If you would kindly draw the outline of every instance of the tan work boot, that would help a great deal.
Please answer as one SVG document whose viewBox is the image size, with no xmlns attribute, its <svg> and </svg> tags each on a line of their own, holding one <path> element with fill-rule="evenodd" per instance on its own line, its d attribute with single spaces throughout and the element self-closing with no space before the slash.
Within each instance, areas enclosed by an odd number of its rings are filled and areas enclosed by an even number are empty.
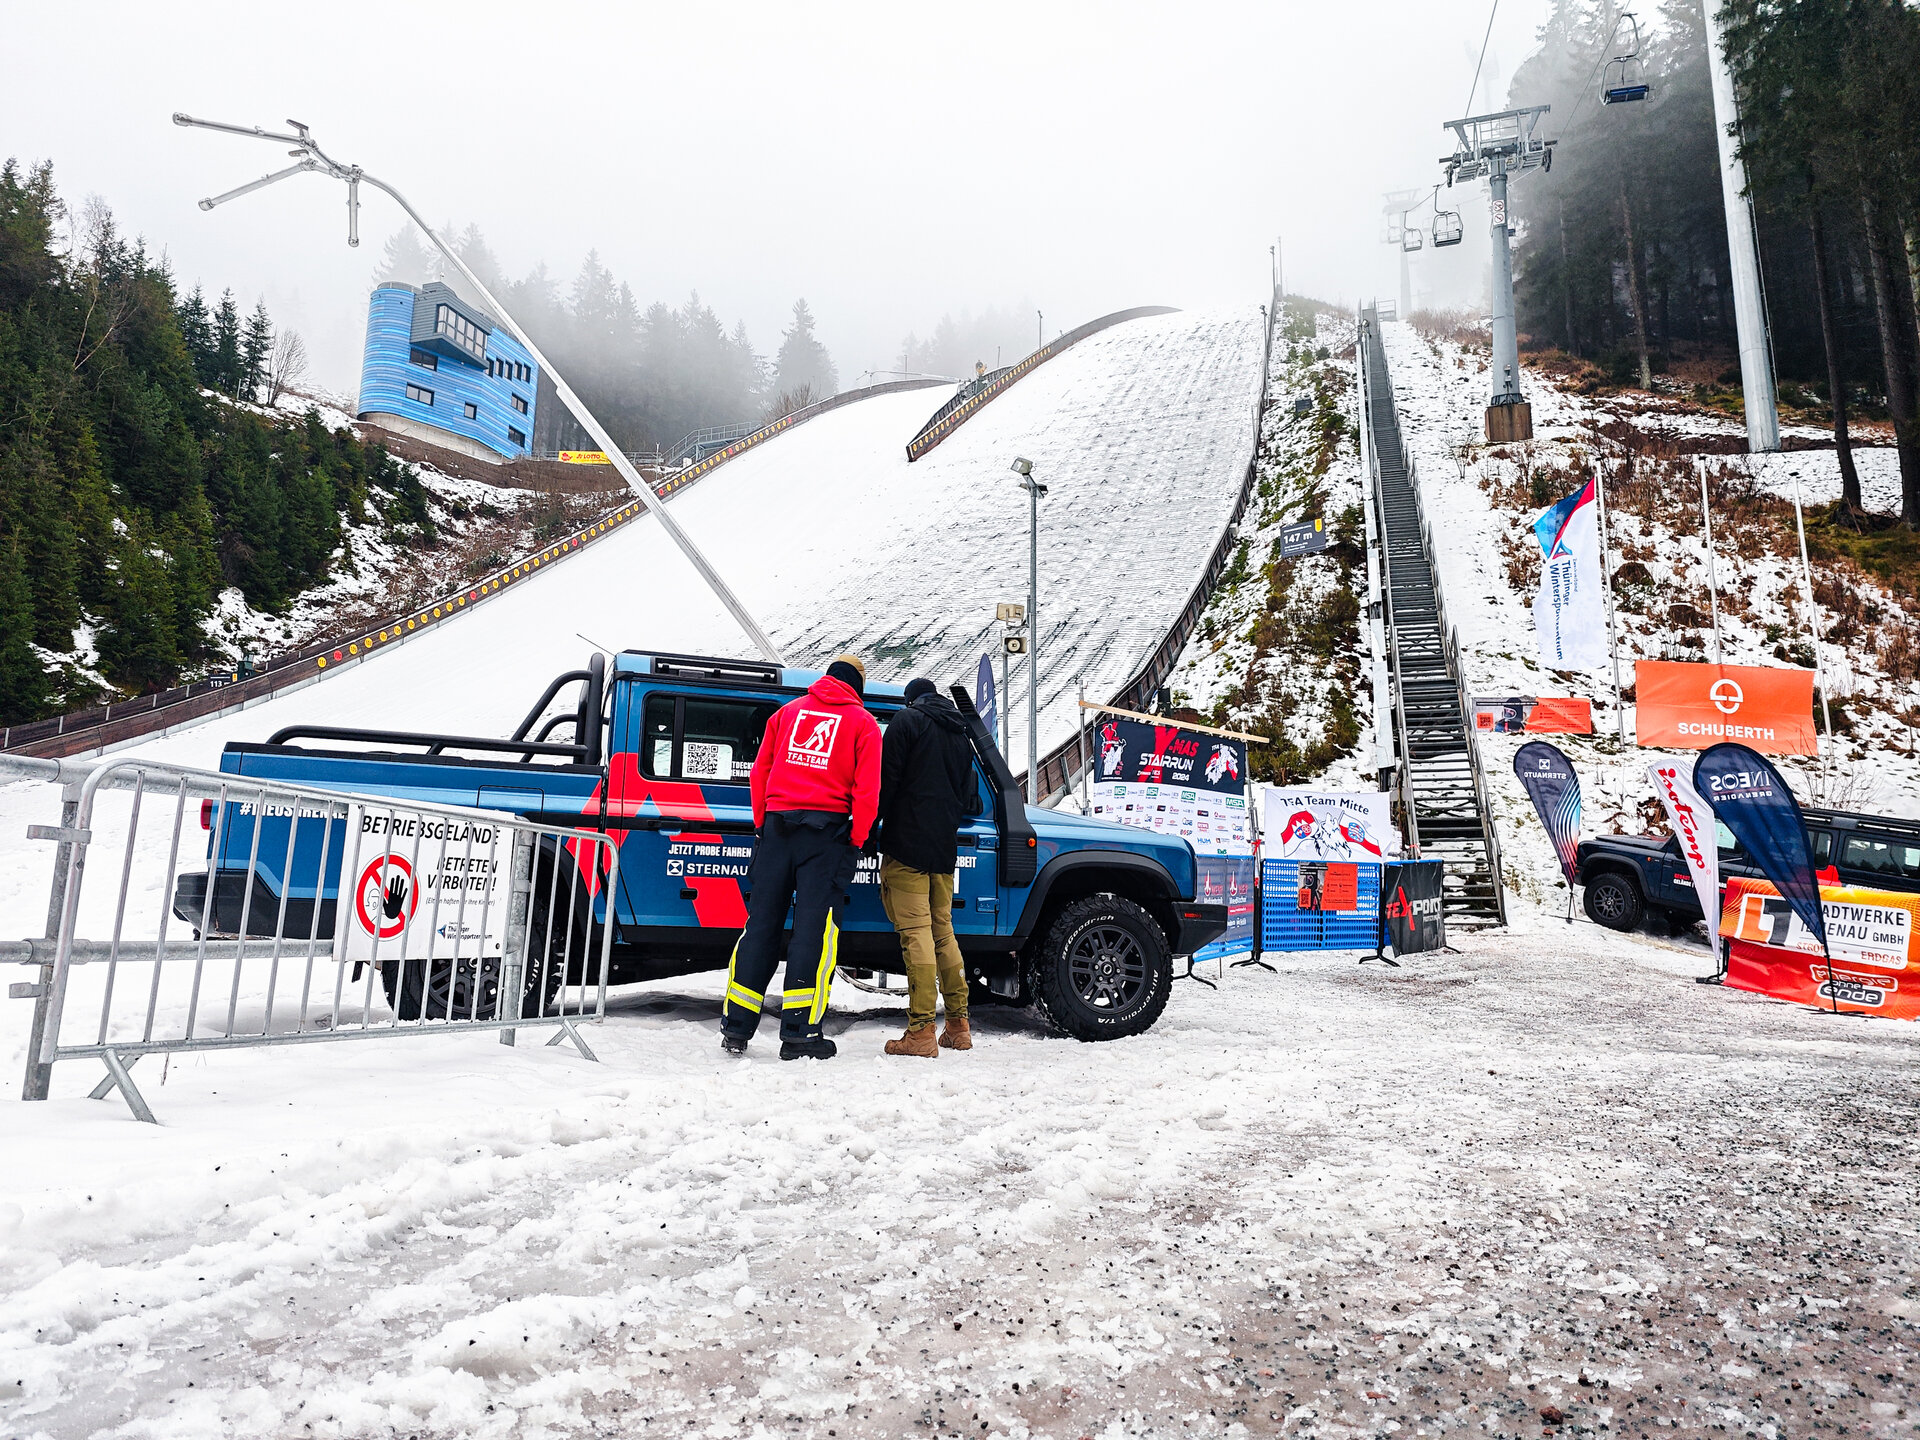
<svg viewBox="0 0 1920 1440">
<path fill-rule="evenodd" d="M 916 1028 L 909 1028 L 900 1039 L 887 1041 L 884 1051 L 890 1055 L 910 1056 L 924 1058 L 937 1058 L 938 1052 L 933 1024 L 929 1024 Z"/>
<path fill-rule="evenodd" d="M 958 1050 L 969 1050 L 973 1047 L 968 1019 L 964 1017 L 948 1018 L 938 1041 L 941 1047 Z"/>
</svg>

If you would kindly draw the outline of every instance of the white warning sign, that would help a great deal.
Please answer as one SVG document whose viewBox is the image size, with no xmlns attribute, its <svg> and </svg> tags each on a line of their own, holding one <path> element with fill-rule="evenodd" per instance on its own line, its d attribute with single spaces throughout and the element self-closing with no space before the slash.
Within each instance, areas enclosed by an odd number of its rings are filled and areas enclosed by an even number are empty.
<svg viewBox="0 0 1920 1440">
<path fill-rule="evenodd" d="M 358 805 L 351 808 L 343 859 L 353 867 L 351 878 L 344 874 L 336 933 L 344 932 L 346 960 L 386 960 L 496 956 L 502 953 L 512 834 L 487 819 L 387 812 Z"/>
</svg>

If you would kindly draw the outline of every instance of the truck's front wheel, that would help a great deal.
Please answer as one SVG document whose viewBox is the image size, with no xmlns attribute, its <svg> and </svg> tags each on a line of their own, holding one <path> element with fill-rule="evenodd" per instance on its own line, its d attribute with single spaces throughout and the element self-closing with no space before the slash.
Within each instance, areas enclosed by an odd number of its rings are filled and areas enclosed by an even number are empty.
<svg viewBox="0 0 1920 1440">
<path fill-rule="evenodd" d="M 1617 872 L 1602 872 L 1586 884 L 1583 902 L 1586 912 L 1596 924 L 1622 932 L 1631 931 L 1638 925 L 1643 912 L 1643 902 L 1639 888 L 1633 879 Z"/>
<path fill-rule="evenodd" d="M 1117 896 L 1096 895 L 1069 904 L 1054 915 L 1032 962 L 1038 1007 L 1056 1029 L 1086 1042 L 1136 1035 L 1150 1028 L 1162 1012 L 1171 991 L 1171 957 L 1164 931 L 1141 906 Z"/>
</svg>

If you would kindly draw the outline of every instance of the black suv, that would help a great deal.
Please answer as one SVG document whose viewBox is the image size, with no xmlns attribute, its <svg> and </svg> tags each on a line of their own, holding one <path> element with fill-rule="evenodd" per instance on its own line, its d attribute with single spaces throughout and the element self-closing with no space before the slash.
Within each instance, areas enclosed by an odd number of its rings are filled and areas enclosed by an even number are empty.
<svg viewBox="0 0 1920 1440">
<path fill-rule="evenodd" d="M 1648 912 L 1663 912 L 1675 934 L 1704 917 L 1677 839 L 1670 837 L 1613 835 L 1582 842 L 1577 849 L 1577 878 L 1584 887 L 1585 913 L 1598 924 L 1621 931 L 1633 930 Z M 1803 808 L 1816 867 L 1836 867 L 1843 883 L 1887 890 L 1920 892 L 1920 822 L 1810 807 Z M 1722 882 L 1731 875 L 1766 878 L 1723 824 L 1715 823 Z"/>
</svg>

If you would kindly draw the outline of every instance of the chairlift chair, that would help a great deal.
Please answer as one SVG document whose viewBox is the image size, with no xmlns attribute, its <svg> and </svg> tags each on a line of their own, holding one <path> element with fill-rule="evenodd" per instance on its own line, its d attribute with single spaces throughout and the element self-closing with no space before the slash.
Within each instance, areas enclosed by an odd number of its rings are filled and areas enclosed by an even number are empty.
<svg viewBox="0 0 1920 1440">
<path fill-rule="evenodd" d="M 1651 93 L 1639 57 L 1641 42 L 1637 19 L 1630 10 L 1622 14 L 1621 21 L 1629 25 L 1632 38 L 1626 51 L 1613 57 L 1608 63 L 1604 72 L 1601 99 L 1605 105 L 1645 101 Z"/>
<path fill-rule="evenodd" d="M 1413 252 L 1421 250 L 1424 244 L 1424 234 L 1419 228 L 1409 225 L 1403 230 L 1402 249 L 1406 252 Z"/>
<path fill-rule="evenodd" d="M 1432 227 L 1433 245 L 1438 248 L 1461 244 L 1463 237 L 1463 225 L 1459 212 L 1437 210 Z"/>
</svg>

